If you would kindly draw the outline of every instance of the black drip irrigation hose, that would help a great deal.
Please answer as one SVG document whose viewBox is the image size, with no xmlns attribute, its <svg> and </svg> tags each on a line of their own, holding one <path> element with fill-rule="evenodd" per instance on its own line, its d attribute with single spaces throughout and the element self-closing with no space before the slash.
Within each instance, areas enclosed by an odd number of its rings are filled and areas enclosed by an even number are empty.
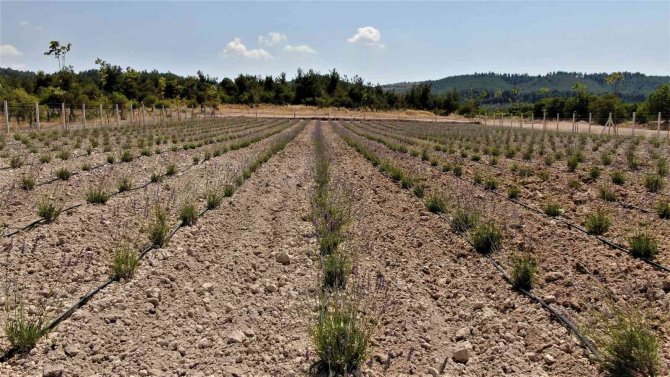
<svg viewBox="0 0 670 377">
<path fill-rule="evenodd" d="M 599 235 L 592 235 L 584 228 L 571 222 L 564 218 L 560 217 L 551 217 L 567 225 L 569 229 L 575 229 L 587 235 L 595 238 L 601 242 L 611 247 L 626 253 L 632 256 L 633 254 L 631 250 L 622 246 L 607 238 Z M 509 198 L 499 192 L 491 190 L 487 190 L 469 181 L 462 177 L 454 176 L 457 178 L 474 186 L 508 200 L 531 211 L 546 217 L 547 216 L 544 212 L 530 206 L 515 199 Z M 660 270 L 670 273 L 670 267 L 663 265 L 648 258 L 636 258 Z M 361 137 L 368 138 L 349 129 L 349 131 Z M 382 143 L 387 149 L 388 147 Z M 344 128 L 348 129 L 345 125 Z"/>
<path fill-rule="evenodd" d="M 539 304 L 560 322 L 571 332 L 576 336 L 582 345 L 584 347 L 592 353 L 597 360 L 600 360 L 600 354 L 595 345 L 580 332 L 576 325 L 550 305 L 540 298 L 529 291 L 524 289 L 514 289 L 531 299 L 533 301 Z M 503 278 L 508 284 L 512 284 L 510 277 L 504 269 L 492 256 L 485 254 L 485 256 L 499 272 Z M 468 244 L 474 247 L 471 241 L 466 237 L 462 236 Z M 388 174 L 381 172 L 382 175 L 390 179 L 391 178 Z M 440 219 L 446 219 L 444 216 L 438 215 Z"/>
<path fill-rule="evenodd" d="M 2 235 L 2 238 L 8 238 L 24 231 L 31 230 L 38 225 L 45 223 L 44 219 L 39 218 L 16 230 Z M 117 191 L 109 194 L 110 198 L 123 193 L 130 192 L 142 189 L 153 183 L 161 183 L 149 181 L 141 185 L 122 191 Z M 86 203 L 79 203 L 63 209 L 60 212 L 60 214 L 69 212 L 84 205 Z M 272 132 L 256 142 L 264 140 L 277 134 L 288 128 L 284 128 Z M 177 174 L 186 172 L 193 168 L 195 165 L 191 165 L 179 171 L 173 176 L 177 176 Z M 161 178 L 169 176 L 164 173 L 159 175 Z M 206 161 L 203 160 L 198 163 L 198 165 L 202 164 Z M 255 144 L 255 142 L 248 145 L 249 146 Z M 225 153 L 219 156 L 217 157 L 222 157 Z M 211 159 L 218 158 L 216 157 L 212 157 Z"/>
<path fill-rule="evenodd" d="M 101 291 L 116 281 L 114 278 L 108 278 L 105 282 L 98 286 L 79 298 L 80 299 L 52 321 L 41 330 L 46 333 L 52 330 L 62 322 L 67 319 L 78 309 L 82 307 L 93 297 Z M 6 362 L 21 350 L 17 347 L 13 347 L 1 354 L 0 357 L 0 363 Z M 144 247 L 138 255 L 138 261 L 141 261 L 150 251 L 160 249 L 160 246 L 152 244 Z M 166 245 L 169 242 L 179 229 L 187 225 L 182 222 L 180 222 L 168 235 L 165 240 Z M 287 143 L 294 139 L 304 128 L 304 126 L 298 129 L 290 138 Z M 198 218 L 202 217 L 211 209 L 205 208 L 198 214 Z M 273 156 L 283 150 L 283 146 L 281 149 L 276 151 Z"/>
</svg>

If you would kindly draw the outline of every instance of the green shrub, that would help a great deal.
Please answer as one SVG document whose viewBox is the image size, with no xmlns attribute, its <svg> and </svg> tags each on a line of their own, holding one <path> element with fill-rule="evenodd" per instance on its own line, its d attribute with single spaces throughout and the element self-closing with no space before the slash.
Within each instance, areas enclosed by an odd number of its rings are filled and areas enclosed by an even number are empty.
<svg viewBox="0 0 670 377">
<path fill-rule="evenodd" d="M 529 256 L 518 256 L 513 258 L 512 257 L 513 268 L 510 276 L 513 287 L 517 289 L 527 290 L 527 291 L 531 290 L 535 282 L 537 271 L 536 262 Z"/>
<path fill-rule="evenodd" d="M 663 179 L 661 176 L 654 174 L 648 174 L 645 176 L 645 180 L 644 185 L 648 192 L 653 192 L 651 193 L 659 192 L 663 187 L 664 186 Z"/>
<path fill-rule="evenodd" d="M 624 172 L 620 171 L 617 170 L 612 173 L 611 177 L 612 183 L 616 184 L 617 185 L 621 185 L 625 184 L 626 179 L 625 174 Z"/>
<path fill-rule="evenodd" d="M 656 206 L 656 211 L 660 219 L 670 219 L 670 200 L 666 200 L 664 201 L 660 201 Z"/>
<path fill-rule="evenodd" d="M 443 165 L 441 170 L 443 171 L 441 172 L 448 172 L 452 170 L 452 166 L 448 163 Z"/>
<path fill-rule="evenodd" d="M 630 249 L 633 256 L 644 259 L 653 259 L 658 252 L 658 244 L 654 237 L 647 232 L 638 232 L 630 237 L 628 241 L 629 241 Z"/>
<path fill-rule="evenodd" d="M 61 168 L 57 170 L 56 170 L 55 174 L 58 179 L 60 180 L 67 181 L 71 176 L 71 175 L 70 171 L 65 168 Z"/>
<path fill-rule="evenodd" d="M 157 204 L 154 209 L 154 218 L 149 228 L 149 239 L 154 246 L 162 247 L 167 244 L 168 236 L 170 231 L 168 223 L 168 215 L 167 210 Z"/>
<path fill-rule="evenodd" d="M 23 175 L 21 179 L 21 181 L 20 185 L 23 190 L 30 191 L 34 189 L 35 185 L 35 181 L 34 177 L 27 175 Z"/>
<path fill-rule="evenodd" d="M 595 235 L 602 235 L 608 231 L 611 225 L 611 221 L 608 215 L 603 210 L 599 210 L 593 214 L 589 214 L 586 218 L 584 225 L 586 230 L 588 234 Z"/>
<path fill-rule="evenodd" d="M 29 318 L 26 314 L 23 305 L 13 310 L 7 310 L 8 314 L 4 326 L 4 333 L 7 340 L 12 346 L 22 352 L 26 352 L 33 348 L 37 341 L 48 332 L 44 327 L 43 319 L 40 317 Z"/>
<path fill-rule="evenodd" d="M 37 209 L 38 216 L 42 219 L 47 223 L 50 223 L 56 220 L 56 218 L 61 214 L 62 208 L 58 205 L 57 201 L 44 196 L 38 204 Z"/>
<path fill-rule="evenodd" d="M 108 155 L 106 159 L 108 164 L 113 164 L 115 163 L 115 159 L 114 156 L 110 155 Z"/>
<path fill-rule="evenodd" d="M 411 177 L 407 176 L 403 176 L 400 181 L 401 185 L 404 189 L 408 189 L 412 187 L 414 184 L 414 183 Z"/>
<path fill-rule="evenodd" d="M 163 180 L 163 175 L 157 172 L 153 172 L 150 177 L 150 182 L 153 183 L 161 183 Z"/>
<path fill-rule="evenodd" d="M 141 155 L 147 157 L 147 156 L 151 156 L 152 153 L 150 149 L 146 147 L 141 150 Z"/>
<path fill-rule="evenodd" d="M 423 198 L 425 193 L 425 185 L 424 185 L 420 183 L 414 186 L 413 191 L 414 195 L 419 198 Z"/>
<path fill-rule="evenodd" d="M 224 188 L 224 197 L 231 197 L 233 194 L 235 190 L 235 186 L 233 185 L 226 185 Z"/>
<path fill-rule="evenodd" d="M 324 287 L 328 289 L 336 289 L 343 288 L 346 284 L 347 277 L 350 270 L 350 264 L 346 255 L 340 251 L 335 251 L 325 256 L 323 259 L 322 267 L 324 275 L 323 280 Z"/>
<path fill-rule="evenodd" d="M 497 189 L 498 185 L 497 181 L 496 179 L 492 177 L 489 177 L 485 179 L 483 185 L 486 190 L 490 190 L 492 191 Z"/>
<path fill-rule="evenodd" d="M 211 189 L 213 190 L 208 190 L 205 195 L 206 201 L 206 205 L 208 210 L 212 210 L 218 208 L 222 202 L 224 195 L 219 192 L 215 190 Z"/>
<path fill-rule="evenodd" d="M 459 232 L 465 232 L 471 229 L 476 226 L 480 218 L 479 214 L 473 211 L 461 208 L 457 208 L 453 215 L 451 223 L 451 227 L 454 231 Z"/>
<path fill-rule="evenodd" d="M 186 202 L 180 207 L 179 216 L 182 225 L 186 226 L 190 226 L 194 224 L 197 220 L 198 216 L 198 212 L 196 206 L 191 202 Z"/>
<path fill-rule="evenodd" d="M 39 159 L 40 163 L 45 164 L 51 162 L 52 158 L 51 155 L 47 154 L 44 154 L 39 157 Z"/>
<path fill-rule="evenodd" d="M 656 171 L 657 175 L 661 177 L 664 177 L 668 176 L 669 172 L 669 168 L 667 160 L 663 158 L 662 158 L 657 161 L 656 165 Z"/>
<path fill-rule="evenodd" d="M 193 156 L 192 159 L 193 165 L 197 165 L 200 161 L 200 160 L 199 156 Z"/>
<path fill-rule="evenodd" d="M 659 376 L 659 344 L 650 326 L 641 314 L 630 310 L 626 311 L 618 310 L 608 324 L 599 341 L 603 354 L 603 366 L 611 376 Z"/>
<path fill-rule="evenodd" d="M 502 233 L 493 222 L 486 222 L 479 225 L 470 232 L 470 239 L 475 249 L 476 250 L 481 253 L 488 253 L 496 251 L 500 248 L 502 241 Z"/>
<path fill-rule="evenodd" d="M 521 191 L 519 187 L 515 185 L 508 187 L 507 194 L 508 198 L 512 199 L 516 199 L 520 197 Z"/>
<path fill-rule="evenodd" d="M 580 181 L 575 179 L 574 179 L 570 181 L 569 181 L 568 185 L 570 188 L 575 190 L 581 188 L 582 185 Z"/>
<path fill-rule="evenodd" d="M 58 157 L 62 160 L 68 160 L 70 156 L 70 152 L 66 150 L 63 150 L 58 153 Z"/>
<path fill-rule="evenodd" d="M 353 299 L 339 298 L 333 302 L 323 305 L 315 325 L 311 328 L 310 337 L 320 361 L 313 366 L 312 374 L 327 376 L 344 376 L 358 369 L 361 364 L 368 356 L 368 348 L 371 342 L 372 332 L 372 326 L 368 322 L 366 317 L 359 314 L 357 307 Z"/>
<path fill-rule="evenodd" d="M 589 174 L 592 179 L 597 180 L 600 176 L 602 172 L 602 170 L 600 167 L 596 166 L 592 166 L 590 169 Z"/>
<path fill-rule="evenodd" d="M 455 165 L 453 168 L 453 174 L 458 177 L 462 176 L 463 170 L 462 166 L 458 165 Z"/>
<path fill-rule="evenodd" d="M 128 279 L 133 276 L 135 270 L 139 262 L 138 254 L 131 246 L 127 244 L 117 248 L 114 252 L 111 268 L 112 272 L 112 279 L 117 280 L 124 279 Z"/>
<path fill-rule="evenodd" d="M 91 170 L 91 166 L 90 163 L 85 163 L 81 165 L 81 170 L 84 171 L 89 171 Z"/>
<path fill-rule="evenodd" d="M 445 212 L 447 207 L 447 203 L 445 199 L 440 195 L 431 195 L 426 199 L 425 203 L 426 207 L 430 212 L 437 213 L 441 213 Z"/>
<path fill-rule="evenodd" d="M 110 196 L 103 190 L 99 186 L 94 188 L 90 189 L 86 192 L 85 197 L 86 201 L 91 204 L 104 204 L 108 201 Z"/>
<path fill-rule="evenodd" d="M 22 158 L 18 155 L 16 156 L 11 157 L 9 162 L 12 169 L 16 169 L 22 167 L 24 163 Z"/>
<path fill-rule="evenodd" d="M 578 166 L 579 164 L 579 159 L 576 155 L 572 155 L 568 158 L 567 163 L 568 169 L 570 172 L 574 172 Z"/>
<path fill-rule="evenodd" d="M 616 193 L 604 186 L 601 186 L 599 190 L 601 198 L 606 201 L 609 202 L 613 202 L 617 201 L 617 197 Z"/>
<path fill-rule="evenodd" d="M 127 163 L 132 161 L 133 159 L 133 157 L 130 151 L 126 149 L 127 150 L 123 150 L 120 157 L 120 161 L 124 163 Z"/>
<path fill-rule="evenodd" d="M 545 214 L 551 217 L 554 217 L 559 216 L 564 212 L 558 203 L 553 201 L 550 201 L 544 204 L 543 210 Z"/>
<path fill-rule="evenodd" d="M 177 171 L 177 168 L 175 164 L 169 164 L 166 169 L 166 171 L 165 175 L 168 176 L 172 176 L 176 175 Z"/>
<path fill-rule="evenodd" d="M 119 192 L 123 192 L 130 191 L 132 188 L 132 180 L 130 176 L 125 176 L 118 182 L 117 187 Z"/>
</svg>

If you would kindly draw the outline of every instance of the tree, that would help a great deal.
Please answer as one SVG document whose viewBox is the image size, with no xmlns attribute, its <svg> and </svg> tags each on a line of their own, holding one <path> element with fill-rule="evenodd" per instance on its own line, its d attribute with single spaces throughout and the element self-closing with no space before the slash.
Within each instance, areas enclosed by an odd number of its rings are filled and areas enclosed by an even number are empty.
<svg viewBox="0 0 670 377">
<path fill-rule="evenodd" d="M 59 41 L 55 41 L 50 41 L 49 47 L 48 51 L 44 52 L 44 55 L 49 56 L 53 55 L 57 59 L 59 67 L 59 71 L 65 68 L 65 58 L 66 54 L 70 51 L 71 47 L 71 42 L 66 45 L 61 45 Z"/>
<path fill-rule="evenodd" d="M 620 88 L 621 84 L 624 80 L 624 76 L 622 72 L 613 72 L 605 78 L 605 82 L 606 81 L 608 85 L 612 86 L 614 95 L 618 95 Z"/>
<path fill-rule="evenodd" d="M 646 111 L 650 118 L 650 119 L 654 119 L 660 111 L 660 113 L 665 119 L 665 123 L 667 124 L 670 118 L 670 84 L 664 84 L 657 87 L 649 96 L 646 102 Z"/>
</svg>

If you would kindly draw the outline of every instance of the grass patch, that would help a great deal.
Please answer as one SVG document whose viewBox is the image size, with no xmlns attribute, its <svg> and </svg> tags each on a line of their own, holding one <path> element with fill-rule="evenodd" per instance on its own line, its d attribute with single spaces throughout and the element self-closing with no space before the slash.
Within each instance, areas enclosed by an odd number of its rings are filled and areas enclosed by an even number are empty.
<svg viewBox="0 0 670 377">
<path fill-rule="evenodd" d="M 617 185 L 621 185 L 625 184 L 626 180 L 626 177 L 624 172 L 620 171 L 616 170 L 618 171 L 614 171 L 611 175 L 611 179 L 612 183 Z"/>
<path fill-rule="evenodd" d="M 517 289 L 522 289 L 527 291 L 531 290 L 536 280 L 537 268 L 535 260 L 529 256 L 517 256 L 512 259 L 513 268 L 510 276 L 513 287 Z"/>
<path fill-rule="evenodd" d="M 55 175 L 59 180 L 66 181 L 71 177 L 71 172 L 65 168 L 61 168 L 57 170 L 56 169 Z"/>
<path fill-rule="evenodd" d="M 322 261 L 323 277 L 323 284 L 326 289 L 339 289 L 345 287 L 348 275 L 351 268 L 349 260 L 345 253 L 341 251 L 335 251 L 325 256 Z"/>
<path fill-rule="evenodd" d="M 149 230 L 149 239 L 154 246 L 162 247 L 166 245 L 168 239 L 168 235 L 170 231 L 168 223 L 168 214 L 167 210 L 159 205 L 154 206 L 154 215 L 153 221 L 150 225 Z"/>
<path fill-rule="evenodd" d="M 218 208 L 221 204 L 223 200 L 224 196 L 224 195 L 217 191 L 212 189 L 213 190 L 208 190 L 205 195 L 206 202 L 206 206 L 208 210 L 212 210 Z"/>
<path fill-rule="evenodd" d="M 26 352 L 33 348 L 39 339 L 48 332 L 44 328 L 44 324 L 43 319 L 39 317 L 29 318 L 26 314 L 24 306 L 22 305 L 11 311 L 7 310 L 7 318 L 5 322 L 3 330 L 6 338 L 11 345 L 22 352 Z"/>
<path fill-rule="evenodd" d="M 470 239 L 475 249 L 479 252 L 484 254 L 493 252 L 499 249 L 502 243 L 502 234 L 498 227 L 492 222 L 486 222 L 479 225 L 470 232 Z"/>
<path fill-rule="evenodd" d="M 176 175 L 177 171 L 177 168 L 175 164 L 169 164 L 166 169 L 166 171 L 165 175 L 168 176 L 172 176 Z"/>
<path fill-rule="evenodd" d="M 21 178 L 20 186 L 23 190 L 30 191 L 34 189 L 36 183 L 34 177 L 27 175 L 23 175 Z"/>
<path fill-rule="evenodd" d="M 180 208 L 179 213 L 179 217 L 182 225 L 186 226 L 190 226 L 195 224 L 197 220 L 198 216 L 198 212 L 196 206 L 191 202 L 184 202 Z"/>
<path fill-rule="evenodd" d="M 659 202 L 656 206 L 656 211 L 660 219 L 670 219 L 670 200 L 666 200 Z"/>
<path fill-rule="evenodd" d="M 107 193 L 99 187 L 97 187 L 88 190 L 85 195 L 86 201 L 91 204 L 106 204 L 110 197 L 108 193 Z"/>
<path fill-rule="evenodd" d="M 58 205 L 57 201 L 49 198 L 45 196 L 39 201 L 37 208 L 37 215 L 47 223 L 51 223 L 57 219 L 63 209 Z"/>
<path fill-rule="evenodd" d="M 631 252 L 633 256 L 643 259 L 653 259 L 658 252 L 658 244 L 654 237 L 649 233 L 640 231 L 635 234 L 628 239 L 630 247 Z"/>
<path fill-rule="evenodd" d="M 550 201 L 544 204 L 543 210 L 545 214 L 551 217 L 555 217 L 560 216 L 563 212 L 562 208 L 560 206 L 557 202 L 554 201 Z"/>
<path fill-rule="evenodd" d="M 425 205 L 428 210 L 433 213 L 442 213 L 446 211 L 447 207 L 447 203 L 445 199 L 440 195 L 435 195 L 435 194 L 428 197 L 425 202 Z"/>
<path fill-rule="evenodd" d="M 137 252 L 128 244 L 124 244 L 116 249 L 114 252 L 111 268 L 112 272 L 112 279 L 117 280 L 124 279 L 128 279 L 132 277 L 139 262 L 139 258 Z"/>
<path fill-rule="evenodd" d="M 132 188 L 132 180 L 130 176 L 123 176 L 125 177 L 121 178 L 117 185 L 118 192 L 126 192 L 131 190 Z"/>
<path fill-rule="evenodd" d="M 611 220 L 607 214 L 607 213 L 602 210 L 599 210 L 595 213 L 587 215 L 584 225 L 586 230 L 588 234 L 595 235 L 602 235 L 608 231 L 611 225 Z"/>
<path fill-rule="evenodd" d="M 507 195 L 509 199 L 516 199 L 520 197 L 521 191 L 519 187 L 515 185 L 511 186 L 510 186 L 507 191 Z"/>
<path fill-rule="evenodd" d="M 647 174 L 645 177 L 644 185 L 648 192 L 650 192 L 655 193 L 660 191 L 663 187 L 664 186 L 663 177 L 660 176 L 656 174 Z"/>
</svg>

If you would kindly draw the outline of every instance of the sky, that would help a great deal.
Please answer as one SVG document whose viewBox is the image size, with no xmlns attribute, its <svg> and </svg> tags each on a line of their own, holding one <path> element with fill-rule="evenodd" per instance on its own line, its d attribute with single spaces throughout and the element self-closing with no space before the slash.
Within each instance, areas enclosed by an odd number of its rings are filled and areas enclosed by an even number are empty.
<svg viewBox="0 0 670 377">
<path fill-rule="evenodd" d="M 168 71 L 182 75 L 193 75 L 199 70 L 215 78 L 233 77 L 239 74 L 274 75 L 284 72 L 292 78 L 298 67 L 326 72 L 334 68 L 348 77 L 359 75 L 369 82 L 381 84 L 432 79 L 461 74 L 485 72 L 542 74 L 555 71 L 599 72 L 630 71 L 656 75 L 670 75 L 670 1 L 617 1 L 573 2 L 569 1 L 427 2 L 211 2 L 182 1 L 110 2 L 42 2 L 1 0 L 0 5 L 0 66 L 24 70 L 53 72 L 59 68 L 56 59 L 43 54 L 52 40 L 73 44 L 65 62 L 77 71 L 93 68 L 98 57 L 112 64 L 142 70 Z"/>
</svg>

